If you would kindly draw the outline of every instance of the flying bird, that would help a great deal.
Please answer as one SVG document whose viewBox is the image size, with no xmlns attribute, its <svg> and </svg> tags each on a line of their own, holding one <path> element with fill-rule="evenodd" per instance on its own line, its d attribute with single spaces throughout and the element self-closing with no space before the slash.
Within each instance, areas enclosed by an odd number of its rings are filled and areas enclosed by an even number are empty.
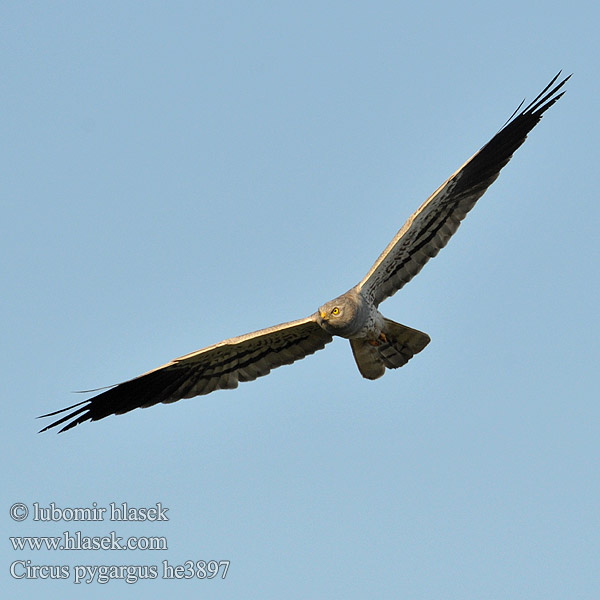
<svg viewBox="0 0 600 600">
<path fill-rule="evenodd" d="M 62 432 L 88 420 L 96 421 L 113 414 L 122 414 L 132 410 L 207 394 L 219 389 L 235 389 L 239 382 L 250 381 L 267 374 L 274 368 L 294 362 L 321 349 L 336 336 L 348 339 L 359 371 L 366 379 L 378 379 L 388 369 L 395 369 L 404 365 L 431 341 L 427 334 L 395 322 L 383 316 L 378 309 L 379 304 L 399 290 L 416 275 L 430 258 L 434 257 L 456 231 L 466 215 L 493 182 L 544 114 L 565 92 L 559 92 L 570 76 L 557 83 L 560 71 L 534 100 L 524 108 L 522 103 L 495 136 L 442 184 L 405 223 L 360 282 L 344 294 L 324 304 L 311 316 L 229 339 L 181 357 L 135 378 L 116 385 L 87 400 L 42 416 L 49 417 L 72 410 L 40 431 L 64 424 Z"/>
</svg>

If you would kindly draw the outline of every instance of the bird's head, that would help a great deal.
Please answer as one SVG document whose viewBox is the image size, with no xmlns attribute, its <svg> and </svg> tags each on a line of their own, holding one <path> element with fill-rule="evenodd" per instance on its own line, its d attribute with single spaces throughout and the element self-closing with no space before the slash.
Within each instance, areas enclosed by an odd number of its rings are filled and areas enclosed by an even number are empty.
<svg viewBox="0 0 600 600">
<path fill-rule="evenodd" d="M 360 306 L 357 298 L 353 297 L 349 292 L 343 295 L 322 305 L 318 310 L 318 321 L 321 327 L 331 334 L 347 337 L 355 333 L 357 322 L 359 320 Z"/>
</svg>

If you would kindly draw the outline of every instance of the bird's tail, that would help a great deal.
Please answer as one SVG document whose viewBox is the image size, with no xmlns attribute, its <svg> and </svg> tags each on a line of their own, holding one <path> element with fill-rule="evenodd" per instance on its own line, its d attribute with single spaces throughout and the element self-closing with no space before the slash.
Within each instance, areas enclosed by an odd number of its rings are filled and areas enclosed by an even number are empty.
<svg viewBox="0 0 600 600">
<path fill-rule="evenodd" d="M 425 348 L 430 341 L 430 337 L 425 333 L 400 324 L 388 319 L 384 319 L 385 327 L 383 333 L 386 341 L 380 340 L 375 343 L 367 340 L 351 339 L 350 342 L 355 360 L 362 376 L 368 379 L 376 379 L 382 376 L 387 368 L 398 368 L 404 365 L 416 354 Z"/>
</svg>

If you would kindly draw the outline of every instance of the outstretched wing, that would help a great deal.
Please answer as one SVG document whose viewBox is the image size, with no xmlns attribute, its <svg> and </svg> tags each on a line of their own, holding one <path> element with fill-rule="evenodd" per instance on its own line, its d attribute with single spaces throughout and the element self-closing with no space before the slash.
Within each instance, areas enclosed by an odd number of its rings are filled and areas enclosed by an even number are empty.
<svg viewBox="0 0 600 600">
<path fill-rule="evenodd" d="M 122 414 L 139 407 L 145 408 L 160 403 L 170 403 L 182 399 L 207 394 L 215 390 L 236 388 L 239 382 L 251 381 L 269 373 L 271 369 L 293 362 L 319 350 L 332 340 L 332 336 L 320 327 L 315 314 L 307 318 L 282 324 L 227 340 L 181 357 L 133 379 L 119 384 L 92 398 L 58 411 L 42 416 L 47 417 L 75 409 L 40 431 L 44 431 L 70 420 L 59 432 L 65 431 L 88 420 L 96 421 L 112 414 Z"/>
<path fill-rule="evenodd" d="M 520 113 L 521 105 L 497 134 L 444 183 L 432 195 L 407 221 L 377 260 L 366 276 L 356 287 L 376 306 L 401 288 L 417 274 L 429 259 L 435 256 L 455 232 L 466 215 L 498 176 L 502 168 L 508 163 L 516 149 L 522 145 L 528 134 L 540 120 L 542 116 L 565 92 L 557 93 L 571 76 L 552 87 L 560 75 L 560 71 L 543 91 Z"/>
</svg>

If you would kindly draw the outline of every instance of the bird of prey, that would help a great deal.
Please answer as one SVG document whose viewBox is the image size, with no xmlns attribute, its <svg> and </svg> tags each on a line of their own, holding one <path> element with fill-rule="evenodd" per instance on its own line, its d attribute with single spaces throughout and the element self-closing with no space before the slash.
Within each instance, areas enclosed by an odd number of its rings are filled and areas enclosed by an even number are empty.
<svg viewBox="0 0 600 600">
<path fill-rule="evenodd" d="M 442 184 L 405 223 L 360 282 L 344 294 L 324 304 L 311 316 L 229 339 L 181 357 L 135 378 L 116 385 L 87 400 L 43 416 L 48 417 L 72 410 L 41 431 L 66 423 L 60 433 L 88 420 L 96 421 L 112 414 L 122 414 L 132 410 L 207 394 L 219 389 L 237 388 L 238 382 L 250 381 L 267 374 L 274 368 L 294 362 L 321 349 L 337 335 L 348 339 L 359 371 L 367 379 L 378 379 L 386 370 L 401 367 L 430 342 L 429 335 L 385 318 L 378 310 L 379 304 L 399 290 L 417 274 L 429 259 L 435 256 L 455 232 L 466 215 L 493 182 L 547 110 L 565 93 L 559 92 L 570 76 L 557 83 L 560 71 L 534 100 L 524 108 L 522 103 L 495 136 Z"/>
</svg>

